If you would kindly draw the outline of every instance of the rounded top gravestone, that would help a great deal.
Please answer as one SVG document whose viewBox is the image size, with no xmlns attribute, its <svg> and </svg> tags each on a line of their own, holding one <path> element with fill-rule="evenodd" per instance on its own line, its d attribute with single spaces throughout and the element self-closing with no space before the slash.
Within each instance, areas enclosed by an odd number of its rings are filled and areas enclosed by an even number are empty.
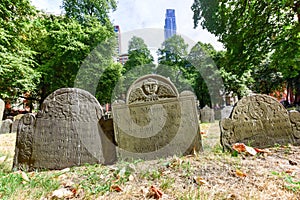
<svg viewBox="0 0 300 200">
<path fill-rule="evenodd" d="M 57 90 L 48 96 L 43 102 L 41 111 L 37 115 L 34 132 L 32 138 L 32 147 L 31 168 L 61 169 L 66 167 L 82 165 L 82 164 L 87 163 L 93 164 L 96 163 L 105 163 L 105 159 L 102 150 L 102 141 L 101 137 L 104 135 L 99 123 L 99 121 L 103 113 L 102 108 L 94 96 L 92 96 L 89 92 L 76 88 L 63 88 Z"/>
<path fill-rule="evenodd" d="M 118 147 L 118 154 L 121 159 L 154 159 L 168 156 L 176 154 L 188 154 L 195 150 L 201 150 L 202 146 L 196 107 L 195 95 L 189 91 L 185 91 L 179 94 L 174 84 L 169 79 L 159 75 L 150 74 L 137 79 L 131 86 L 127 92 L 126 102 L 115 102 L 112 106 L 115 136 Z"/>
<path fill-rule="evenodd" d="M 235 105 L 231 114 L 230 118 L 220 121 L 221 135 L 221 141 L 224 148 L 231 148 L 231 145 L 238 142 L 241 142 L 254 147 L 268 147 L 277 144 L 285 144 L 294 142 L 293 133 L 288 111 L 274 98 L 270 96 L 257 94 L 255 95 L 244 97 Z"/>
</svg>

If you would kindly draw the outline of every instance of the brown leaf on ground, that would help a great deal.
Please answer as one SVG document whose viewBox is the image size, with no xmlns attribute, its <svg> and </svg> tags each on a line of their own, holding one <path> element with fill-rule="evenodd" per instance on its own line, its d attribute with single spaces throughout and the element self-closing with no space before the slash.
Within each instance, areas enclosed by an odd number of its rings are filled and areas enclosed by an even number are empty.
<svg viewBox="0 0 300 200">
<path fill-rule="evenodd" d="M 110 188 L 111 191 L 120 192 L 122 192 L 123 191 L 120 186 L 116 185 L 112 185 Z"/>
<path fill-rule="evenodd" d="M 232 145 L 232 148 L 238 152 L 241 153 L 241 152 L 245 152 L 246 150 L 246 145 L 243 143 L 236 143 Z"/>
<path fill-rule="evenodd" d="M 203 179 L 203 178 L 199 176 L 194 176 L 196 177 L 193 177 L 194 182 L 198 185 L 208 185 L 207 181 Z"/>
<path fill-rule="evenodd" d="M 255 155 L 258 153 L 254 148 L 247 146 L 243 143 L 236 143 L 232 145 L 232 148 L 238 152 L 238 153 L 245 152 L 249 154 L 254 156 Z"/>
<path fill-rule="evenodd" d="M 247 175 L 245 173 L 238 169 L 236 169 L 236 175 L 239 177 L 246 177 Z"/>
<path fill-rule="evenodd" d="M 153 185 L 150 187 L 149 194 L 148 192 L 147 197 L 152 198 L 158 199 L 162 198 L 163 194 L 161 191 L 154 186 Z"/>
</svg>

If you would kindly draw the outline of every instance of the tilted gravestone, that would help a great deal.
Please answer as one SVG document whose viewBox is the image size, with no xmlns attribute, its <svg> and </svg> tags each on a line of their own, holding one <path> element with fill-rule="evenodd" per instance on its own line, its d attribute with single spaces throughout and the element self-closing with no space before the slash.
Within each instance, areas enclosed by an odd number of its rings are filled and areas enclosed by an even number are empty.
<svg viewBox="0 0 300 200">
<path fill-rule="evenodd" d="M 49 169 L 60 169 L 73 166 L 78 166 L 86 163 L 93 164 L 98 163 L 105 164 L 112 161 L 110 154 L 114 154 L 115 148 L 103 149 L 103 143 L 110 142 L 101 127 L 99 122 L 102 116 L 102 108 L 96 99 L 89 92 L 76 88 L 62 88 L 49 95 L 44 101 L 42 105 L 42 110 L 37 114 L 32 135 L 32 146 L 30 160 L 17 160 L 20 156 L 15 159 L 15 166 L 17 169 L 20 165 L 28 163 L 30 165 L 25 168 L 34 169 L 38 169 L 42 168 Z M 27 126 L 23 120 L 19 126 L 18 137 L 25 138 L 20 135 L 26 135 L 22 128 Z M 110 155 L 110 159 L 106 161 L 106 155 Z M 21 149 L 17 147 L 19 153 Z"/>
<path fill-rule="evenodd" d="M 0 130 L 0 134 L 2 134 L 11 133 L 12 129 L 12 127 L 13 121 L 10 119 L 5 119 L 7 120 L 3 120 L 2 123 Z"/>
<path fill-rule="evenodd" d="M 0 100 L 0 128 L 1 128 L 3 116 L 4 111 L 5 107 L 5 103 L 1 98 Z"/>
<path fill-rule="evenodd" d="M 207 105 L 202 109 L 200 111 L 200 117 L 201 123 L 213 123 L 215 120 L 215 115 L 214 110 L 207 106 Z"/>
<path fill-rule="evenodd" d="M 177 90 L 173 83 L 168 79 L 159 75 L 147 75 L 138 79 L 132 84 L 127 93 L 126 102 L 120 101 L 113 103 L 112 107 L 115 137 L 117 144 L 117 152 L 120 159 L 130 160 L 135 159 L 143 159 L 147 160 L 170 156 L 176 154 L 180 155 L 185 154 L 191 154 L 193 150 L 198 151 L 202 150 L 200 131 L 196 107 L 195 97 L 193 93 L 188 91 L 184 91 L 179 95 Z"/>
<path fill-rule="evenodd" d="M 274 98 L 266 95 L 252 95 L 254 96 L 243 97 L 234 107 L 230 117 L 220 121 L 221 137 L 221 143 L 225 149 L 231 149 L 232 144 L 241 142 L 254 147 L 258 147 L 262 148 L 272 146 L 276 144 L 286 144 L 295 142 L 293 131 L 288 111 Z"/>
<path fill-rule="evenodd" d="M 16 142 L 14 159 L 13 164 L 13 168 L 14 168 L 25 170 L 29 170 L 29 167 L 33 165 L 31 158 L 32 155 L 33 139 L 34 130 L 35 120 L 36 119 L 34 114 L 29 113 L 24 115 L 23 115 L 21 119 L 18 120 L 19 124 L 18 123 Z"/>
</svg>

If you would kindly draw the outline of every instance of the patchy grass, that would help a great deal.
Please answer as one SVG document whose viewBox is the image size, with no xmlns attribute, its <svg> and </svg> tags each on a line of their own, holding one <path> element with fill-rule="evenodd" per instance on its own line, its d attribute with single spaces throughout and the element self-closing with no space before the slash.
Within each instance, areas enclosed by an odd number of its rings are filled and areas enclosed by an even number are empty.
<svg viewBox="0 0 300 200">
<path fill-rule="evenodd" d="M 181 157 L 176 156 L 163 159 L 148 161 L 138 160 L 134 162 L 127 162 L 121 161 L 111 166 L 95 165 L 88 165 L 61 170 L 38 172 L 11 172 L 11 168 L 14 149 L 15 134 L 0 135 L 0 158 L 5 156 L 5 160 L 0 161 L 0 199 L 103 199 L 149 199 L 153 198 L 186 200 L 203 199 L 291 199 L 300 199 L 300 147 L 279 145 L 269 149 L 271 153 L 249 156 L 240 154 L 234 155 L 223 153 L 219 143 L 218 123 L 204 125 L 203 142 L 206 151 L 198 154 Z M 61 198 L 57 194 L 64 194 Z"/>
</svg>

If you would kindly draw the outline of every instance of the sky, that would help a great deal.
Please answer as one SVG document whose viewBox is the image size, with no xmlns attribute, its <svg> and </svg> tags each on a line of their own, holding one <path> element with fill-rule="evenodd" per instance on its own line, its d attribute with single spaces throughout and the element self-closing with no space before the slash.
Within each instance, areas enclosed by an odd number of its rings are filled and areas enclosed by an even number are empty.
<svg viewBox="0 0 300 200">
<path fill-rule="evenodd" d="M 194 0 L 118 0 L 117 9 L 116 11 L 110 14 L 111 21 L 115 25 L 119 25 L 121 30 L 121 40 L 122 38 L 121 47 L 122 45 L 121 52 L 126 54 L 129 39 L 134 35 L 143 38 L 150 49 L 158 49 L 163 41 L 163 32 L 166 9 L 175 9 L 177 30 L 177 34 L 181 35 L 189 45 L 190 48 L 199 41 L 212 44 L 216 50 L 222 50 L 223 48 L 222 44 L 218 42 L 216 37 L 200 27 L 193 29 L 193 13 L 191 9 Z M 41 10 L 52 13 L 58 14 L 62 13 L 62 9 L 59 9 L 63 2 L 60 0 L 32 0 L 32 4 Z"/>
</svg>

